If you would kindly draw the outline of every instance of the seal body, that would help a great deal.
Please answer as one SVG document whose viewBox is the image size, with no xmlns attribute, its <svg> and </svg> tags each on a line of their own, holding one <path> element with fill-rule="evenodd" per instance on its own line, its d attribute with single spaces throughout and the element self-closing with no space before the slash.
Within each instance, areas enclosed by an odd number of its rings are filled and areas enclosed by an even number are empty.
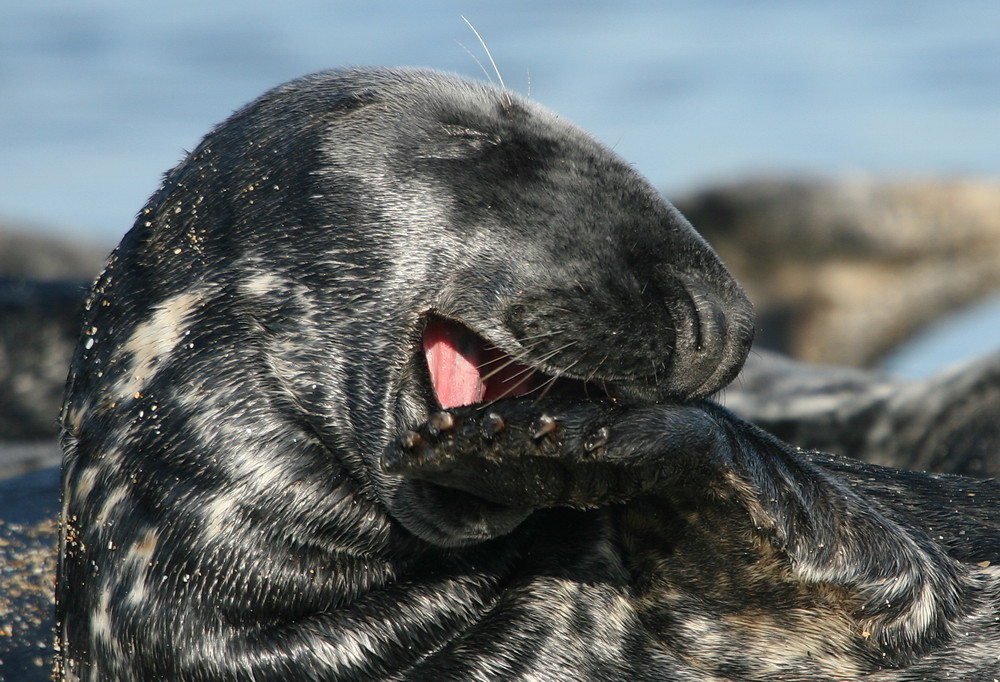
<svg viewBox="0 0 1000 682">
<path fill-rule="evenodd" d="M 995 417 L 1000 411 L 1000 353 L 993 353 L 955 365 L 925 379 L 908 380 L 875 371 L 801 363 L 775 353 L 757 350 L 749 357 L 739 377 L 726 390 L 721 400 L 736 414 L 788 442 L 801 447 L 846 455 L 876 464 L 982 478 L 1000 476 L 1000 424 Z"/>
<path fill-rule="evenodd" d="M 902 679 L 898 670 L 994 671 L 997 630 L 997 488 L 995 483 L 904 473 L 821 455 L 803 456 L 706 400 L 739 372 L 753 336 L 749 302 L 704 241 L 634 170 L 580 130 L 513 94 L 424 70 L 348 70 L 322 73 L 280 86 L 231 116 L 167 177 L 109 261 L 91 294 L 64 405 L 63 507 L 57 609 L 63 678 L 124 680 L 595 679 Z"/>
</svg>

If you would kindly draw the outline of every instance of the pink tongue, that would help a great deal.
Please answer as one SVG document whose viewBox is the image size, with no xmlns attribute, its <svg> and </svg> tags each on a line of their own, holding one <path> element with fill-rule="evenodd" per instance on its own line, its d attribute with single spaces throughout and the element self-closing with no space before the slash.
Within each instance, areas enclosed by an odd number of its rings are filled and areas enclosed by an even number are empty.
<svg viewBox="0 0 1000 682">
<path fill-rule="evenodd" d="M 485 392 L 485 386 L 480 379 L 478 349 L 463 343 L 454 326 L 446 322 L 431 321 L 424 332 L 423 345 L 435 393 L 443 408 L 450 408 L 477 403 L 481 401 Z"/>
</svg>

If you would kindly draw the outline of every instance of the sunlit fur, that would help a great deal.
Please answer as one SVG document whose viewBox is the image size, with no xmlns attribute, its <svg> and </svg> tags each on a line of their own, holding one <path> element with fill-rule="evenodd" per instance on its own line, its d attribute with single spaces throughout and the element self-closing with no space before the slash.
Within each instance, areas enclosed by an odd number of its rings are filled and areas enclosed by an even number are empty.
<svg viewBox="0 0 1000 682">
<path fill-rule="evenodd" d="M 704 399 L 736 376 L 753 335 L 750 305 L 708 246 L 634 170 L 579 129 L 508 92 L 426 71 L 349 70 L 318 74 L 281 86 L 234 114 L 171 171 L 112 257 L 91 293 L 65 402 L 62 534 L 57 616 L 63 678 L 91 680 L 365 680 L 375 679 L 694 680 L 914 679 L 948 669 L 956 678 L 984 679 L 997 670 L 997 486 L 993 483 L 904 473 L 791 449 Z M 479 406 L 457 410 L 452 430 L 423 423 L 436 411 L 420 336 L 430 314 L 451 320 L 553 381 L 546 393 L 496 402 L 504 427 Z M 545 416 L 557 420 L 544 436 L 534 425 Z"/>
</svg>

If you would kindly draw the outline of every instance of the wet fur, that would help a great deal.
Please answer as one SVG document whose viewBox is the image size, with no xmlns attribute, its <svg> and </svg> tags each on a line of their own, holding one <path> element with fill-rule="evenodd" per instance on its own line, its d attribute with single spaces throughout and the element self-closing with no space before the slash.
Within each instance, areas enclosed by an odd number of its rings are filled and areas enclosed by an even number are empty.
<svg viewBox="0 0 1000 682">
<path fill-rule="evenodd" d="M 752 312 L 742 292 L 687 222 L 629 167 L 578 129 L 507 92 L 429 72 L 353 70 L 323 73 L 281 86 L 232 116 L 171 173 L 114 254 L 92 292 L 64 406 L 63 524 L 57 602 L 62 674 L 67 679 L 603 679 L 907 679 L 945 669 L 979 680 L 998 670 L 998 491 L 996 483 L 901 472 L 824 455 L 799 453 L 704 399 L 735 377 L 750 345 Z M 454 320 L 553 381 L 532 395 L 440 413 L 420 347 L 421 331 L 431 318 Z"/>
</svg>

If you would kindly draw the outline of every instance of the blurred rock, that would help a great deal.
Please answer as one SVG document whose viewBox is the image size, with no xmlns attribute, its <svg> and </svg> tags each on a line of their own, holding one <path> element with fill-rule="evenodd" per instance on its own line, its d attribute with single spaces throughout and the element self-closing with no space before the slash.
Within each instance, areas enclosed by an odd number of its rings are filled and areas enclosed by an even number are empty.
<svg viewBox="0 0 1000 682">
<path fill-rule="evenodd" d="M 50 442 L 57 432 L 57 419 L 70 358 L 79 332 L 81 306 L 86 290 L 103 266 L 108 250 L 53 235 L 45 235 L 28 227 L 15 228 L 8 224 L 0 224 L 0 441 L 26 441 L 19 454 L 24 455 L 33 440 L 44 439 Z M 0 460 L 0 476 L 20 473 L 27 466 L 51 463 L 51 458 L 34 461 L 31 456 L 20 456 L 15 460 Z"/>
<path fill-rule="evenodd" d="M 41 228 L 33 228 L 29 225 L 15 225 L 8 221 L 0 221 L 0 277 L 35 280 L 79 280 L 91 282 L 102 269 L 110 249 L 76 240 L 45 233 Z"/>
<path fill-rule="evenodd" d="M 864 180 L 803 180 L 777 179 L 724 185 L 675 199 L 674 203 L 715 247 L 732 272 L 745 287 L 757 308 L 759 346 L 785 352 L 806 361 L 848 365 L 869 365 L 943 313 L 959 309 L 1000 288 L 1000 181 L 934 181 L 880 182 Z"/>
<path fill-rule="evenodd" d="M 70 360 L 79 332 L 83 297 L 88 284 L 82 281 L 56 281 L 42 282 L 0 277 L 0 440 L 30 440 L 54 437 L 57 432 L 57 421 Z"/>
<path fill-rule="evenodd" d="M 953 367 L 925 380 L 909 381 L 870 371 L 843 367 L 811 365 L 769 352 L 752 353 L 738 378 L 722 393 L 720 402 L 745 418 L 795 446 L 849 456 L 881 465 L 983 478 L 1000 477 L 1000 351 Z"/>
</svg>

